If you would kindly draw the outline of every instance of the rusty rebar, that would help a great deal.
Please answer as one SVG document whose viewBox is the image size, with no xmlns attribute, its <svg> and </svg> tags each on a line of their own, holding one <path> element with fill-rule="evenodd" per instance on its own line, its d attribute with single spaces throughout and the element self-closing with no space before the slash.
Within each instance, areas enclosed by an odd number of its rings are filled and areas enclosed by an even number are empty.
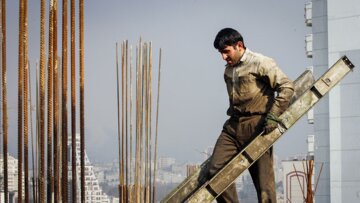
<svg viewBox="0 0 360 203">
<path fill-rule="evenodd" d="M 116 90 L 117 94 L 117 120 L 118 148 L 119 168 L 119 186 L 118 184 L 119 198 L 122 202 L 123 200 L 123 195 L 122 197 L 123 191 L 123 186 L 122 179 L 123 173 L 122 168 L 123 163 L 122 154 L 122 142 L 121 129 L 122 127 L 120 119 L 122 110 L 120 114 L 120 87 L 119 68 L 119 56 L 118 49 L 119 51 L 118 43 L 116 43 L 116 68 L 117 88 Z M 123 61 L 123 56 L 122 59 Z"/>
<path fill-rule="evenodd" d="M 152 44 L 150 41 L 149 46 L 149 71 L 148 82 L 149 86 L 148 89 L 149 99 L 148 97 L 149 103 L 149 109 L 148 107 L 149 115 L 149 158 L 149 173 L 148 171 L 149 177 L 149 183 L 148 185 L 149 189 L 148 196 L 149 203 L 151 202 L 152 192 L 152 186 L 151 188 L 152 182 L 152 159 L 151 161 L 152 153 Z"/>
<path fill-rule="evenodd" d="M 24 0 L 20 0 L 19 3 L 19 38 L 18 47 L 19 45 L 18 52 L 18 202 L 22 203 L 23 197 L 22 183 L 23 161 L 23 126 L 23 91 L 24 83 L 23 85 L 24 69 L 24 48 L 23 44 L 24 24 Z"/>
<path fill-rule="evenodd" d="M 29 89 L 28 85 L 29 79 L 29 73 L 28 68 L 29 64 L 28 59 L 28 1 L 24 0 L 24 20 L 23 24 L 24 28 L 23 41 L 23 49 L 24 55 L 23 64 L 24 68 L 23 89 L 23 116 L 24 122 L 23 126 L 24 140 L 24 185 L 25 192 L 24 190 L 25 202 L 28 203 L 29 201 L 29 176 L 28 149 L 28 132 L 29 120 L 28 115 L 29 117 L 28 108 L 29 108 L 28 103 L 29 105 L 28 98 L 28 93 Z"/>
<path fill-rule="evenodd" d="M 67 88 L 68 80 L 68 53 L 67 49 L 68 45 L 68 23 L 67 25 L 68 19 L 68 0 L 63 0 L 62 9 L 62 97 L 61 95 L 62 100 L 61 105 L 62 103 L 61 113 L 62 123 L 61 127 L 62 131 L 61 139 L 62 139 L 61 143 L 62 149 L 62 158 L 63 162 L 62 169 L 66 171 L 66 178 L 68 175 L 68 126 L 67 124 L 68 120 L 67 111 L 68 113 L 67 106 L 67 92 L 68 86 Z M 64 171 L 62 174 L 65 175 Z M 76 202 L 75 200 L 72 202 Z M 55 192 L 57 193 L 56 189 Z M 54 196 L 57 197 L 57 195 Z"/>
<path fill-rule="evenodd" d="M 39 157 L 38 153 L 39 139 L 39 120 L 40 122 L 39 113 L 39 67 L 38 69 L 39 64 L 37 60 L 35 68 L 35 105 L 34 107 L 36 112 L 35 115 L 36 116 L 35 123 L 36 126 L 35 131 L 35 142 L 34 139 L 33 124 L 33 120 L 32 111 L 30 111 L 31 123 L 31 131 L 33 155 L 33 176 L 32 180 L 33 188 L 33 201 L 35 202 L 39 202 L 38 199 L 38 170 L 38 161 Z M 32 95 L 31 91 L 32 87 L 30 80 L 29 79 L 30 95 L 30 104 L 31 108 L 33 106 L 32 101 Z M 30 67 L 29 65 L 29 70 L 31 74 L 31 71 Z"/>
<path fill-rule="evenodd" d="M 2 86 L 2 120 L 3 140 L 3 159 L 4 187 L 5 203 L 8 203 L 8 139 L 7 110 L 7 71 L 6 50 L 6 0 L 2 0 L 1 7 L 1 21 L 2 43 L 2 54 L 1 58 L 2 68 L 1 82 Z"/>
<path fill-rule="evenodd" d="M 77 202 L 77 173 L 76 152 L 76 78 L 76 59 L 75 44 L 76 40 L 75 35 L 75 0 L 71 0 L 71 26 L 71 60 L 71 130 L 72 152 L 71 157 L 72 155 L 71 161 L 72 159 L 72 198 L 73 202 Z"/>
<path fill-rule="evenodd" d="M 121 158 L 121 144 L 120 125 L 120 105 L 119 86 L 120 88 L 119 82 L 120 84 L 119 77 L 119 68 L 118 43 L 116 43 L 116 76 L 117 86 L 116 90 L 117 96 L 117 128 L 118 146 L 118 151 L 119 169 L 119 184 L 118 189 L 119 195 L 119 199 L 121 199 L 121 182 L 120 184 L 121 176 L 121 163 L 122 165 Z"/>
<path fill-rule="evenodd" d="M 54 48 L 53 50 L 54 42 L 54 0 L 51 0 L 49 7 L 49 38 L 48 42 L 49 44 L 48 53 L 49 51 L 48 57 L 48 61 L 47 84 L 47 202 L 52 202 L 53 184 L 52 178 L 53 174 L 52 166 L 53 162 L 53 155 L 52 151 L 53 145 L 53 108 L 53 54 Z"/>
<path fill-rule="evenodd" d="M 128 65 L 129 59 L 128 44 L 128 40 L 126 40 L 125 51 L 125 164 L 125 201 L 127 202 L 129 201 L 128 197 L 129 189 L 128 191 L 129 179 L 128 181 L 129 175 L 128 177 L 129 167 L 128 169 L 129 164 L 128 151 L 129 149 L 128 144 L 129 146 L 128 133 L 128 99 Z"/>
<path fill-rule="evenodd" d="M 130 61 L 129 65 L 130 65 L 129 69 L 130 73 L 129 72 L 130 93 L 130 108 L 129 112 L 130 116 L 129 115 L 130 125 L 130 130 L 129 134 L 130 138 L 129 151 L 130 155 L 130 162 L 129 166 L 130 172 L 129 171 L 130 183 L 132 179 L 132 169 L 133 171 L 132 162 L 132 147 L 133 143 L 132 136 L 133 125 L 132 110 L 133 97 L 132 93 L 133 89 L 132 82 L 132 48 L 130 45 Z M 132 196 L 132 194 L 133 190 L 131 188 L 129 191 L 129 201 Z"/>
<path fill-rule="evenodd" d="M 60 182 L 58 181 L 59 173 L 59 161 L 60 157 L 59 142 L 59 71 L 58 46 L 58 0 L 53 0 L 53 38 L 52 37 L 53 42 L 52 46 L 53 50 L 52 55 L 53 83 L 53 115 L 53 154 L 53 168 L 51 180 L 51 191 L 52 189 L 51 198 L 54 202 L 55 192 L 58 186 L 56 185 Z M 66 175 L 67 178 L 67 172 Z"/>
<path fill-rule="evenodd" d="M 39 129 L 40 127 L 39 133 L 40 153 L 39 182 L 39 197 L 40 203 L 45 203 L 45 173 L 46 175 L 45 168 L 45 18 L 46 6 L 46 2 L 45 0 L 41 0 L 41 4 L 40 25 L 40 96 L 39 101 L 40 99 L 39 106 L 40 104 L 39 117 L 40 118 L 39 125 Z"/>
<path fill-rule="evenodd" d="M 80 0 L 79 3 L 79 17 L 80 23 L 79 21 L 80 26 L 79 33 L 80 31 L 79 41 L 80 53 L 79 51 L 80 63 L 80 116 L 80 139 L 81 145 L 80 143 L 81 153 L 80 151 L 81 158 L 80 156 L 81 164 L 81 203 L 85 203 L 85 119 L 84 98 L 84 0 Z"/>
<path fill-rule="evenodd" d="M 136 105 L 136 110 L 135 135 L 135 161 L 135 176 L 134 174 L 135 180 L 135 192 L 136 202 L 140 202 L 139 173 L 139 164 L 140 166 L 139 159 L 140 156 L 139 151 L 139 145 L 140 147 L 139 141 L 140 143 L 139 136 L 139 132 L 140 124 L 139 126 L 140 114 L 140 108 L 139 110 L 140 104 L 139 106 L 140 100 L 139 102 L 140 96 L 139 95 L 140 90 L 139 85 L 140 81 L 139 78 L 140 62 L 139 58 L 140 48 L 140 42 L 139 44 L 136 48 L 136 53 L 137 51 L 136 58 L 136 84 L 136 102 L 135 107 Z"/>
<path fill-rule="evenodd" d="M 144 201 L 148 203 L 148 197 L 149 191 L 148 193 L 149 175 L 148 173 L 149 169 L 149 140 L 149 110 L 148 112 L 149 106 L 149 96 L 148 92 L 149 87 L 148 84 L 148 80 L 149 72 L 148 74 L 149 69 L 148 56 L 148 45 L 146 42 L 144 45 L 144 59 L 143 78 L 144 76 L 143 85 L 144 107 L 144 128 L 145 126 L 144 133 L 144 137 L 145 135 L 144 142 L 144 147 L 145 149 L 144 154 L 145 158 L 144 173 L 144 179 L 145 177 L 144 184 Z"/>
</svg>

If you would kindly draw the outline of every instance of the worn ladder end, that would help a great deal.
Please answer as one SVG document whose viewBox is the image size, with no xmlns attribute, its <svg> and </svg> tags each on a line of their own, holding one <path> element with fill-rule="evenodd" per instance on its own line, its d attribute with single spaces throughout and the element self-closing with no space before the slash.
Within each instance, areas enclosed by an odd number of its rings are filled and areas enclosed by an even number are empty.
<svg viewBox="0 0 360 203">
<path fill-rule="evenodd" d="M 353 64 L 345 54 L 344 56 L 341 57 L 343 58 L 341 58 L 348 67 L 352 70 L 355 66 Z"/>
</svg>

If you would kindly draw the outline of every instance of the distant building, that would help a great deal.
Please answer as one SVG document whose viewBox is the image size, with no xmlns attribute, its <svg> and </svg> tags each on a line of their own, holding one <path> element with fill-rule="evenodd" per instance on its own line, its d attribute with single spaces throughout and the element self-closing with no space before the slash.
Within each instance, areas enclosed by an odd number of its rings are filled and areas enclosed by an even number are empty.
<svg viewBox="0 0 360 203">
<path fill-rule="evenodd" d="M 99 182 L 96 177 L 94 172 L 93 167 L 90 162 L 86 153 L 85 151 L 85 202 L 88 203 L 110 203 L 110 199 L 102 190 L 99 185 Z M 77 176 L 77 201 L 75 202 L 80 202 L 80 147 L 80 136 L 78 133 L 76 136 L 76 154 Z M 68 142 L 69 154 L 71 154 L 71 137 L 68 137 Z M 71 164 L 69 164 L 68 176 L 72 179 Z M 69 198 L 71 198 L 71 194 L 70 193 Z M 68 191 L 71 192 L 71 190 Z M 71 202 L 71 200 L 68 201 Z"/>
<path fill-rule="evenodd" d="M 169 157 L 160 157 L 158 161 L 158 168 L 161 169 L 165 169 L 171 167 L 171 165 L 175 164 L 175 158 Z"/>
<path fill-rule="evenodd" d="M 17 201 L 18 183 L 18 160 L 13 157 L 9 155 L 8 156 L 8 185 L 9 199 L 10 203 L 15 202 L 15 198 Z M 3 157 L 1 153 L 0 158 L 0 194 L 1 192 L 0 198 L 5 198 L 4 197 L 4 190 L 3 185 L 4 187 L 3 166 Z M 22 191 L 24 191 L 24 172 L 23 170 L 22 175 L 23 179 L 22 184 Z M 1 200 L 0 202 L 4 202 L 2 201 L 4 200 L 0 199 Z M 23 192 L 23 198 L 25 197 Z"/>
<path fill-rule="evenodd" d="M 324 97 L 314 108 L 315 160 L 315 169 L 316 177 L 320 177 L 317 189 L 315 194 L 317 203 L 354 202 L 360 202 L 360 174 L 357 169 L 360 164 L 360 138 L 359 134 L 360 128 L 360 110 L 358 102 L 360 99 L 360 73 L 359 69 L 360 61 L 360 24 L 359 20 L 360 16 L 360 5 L 359 0 L 313 0 L 305 5 L 305 24 L 311 28 L 311 33 L 307 37 L 306 53 L 312 59 L 314 74 L 317 79 L 333 64 L 343 55 L 347 55 L 355 66 L 355 70 L 347 76 Z M 320 169 L 323 164 L 322 171 Z"/>
</svg>

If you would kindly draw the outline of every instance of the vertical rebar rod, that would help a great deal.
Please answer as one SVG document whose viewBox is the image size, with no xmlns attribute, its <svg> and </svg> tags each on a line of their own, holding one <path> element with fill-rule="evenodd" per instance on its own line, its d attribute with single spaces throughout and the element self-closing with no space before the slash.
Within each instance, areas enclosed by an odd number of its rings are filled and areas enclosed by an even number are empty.
<svg viewBox="0 0 360 203">
<path fill-rule="evenodd" d="M 53 39 L 52 37 L 53 43 L 52 61 L 53 77 L 53 133 L 53 160 L 52 165 L 53 163 L 53 168 L 51 180 L 52 181 L 51 186 L 51 200 L 54 201 L 55 195 L 54 196 L 57 181 L 59 170 L 58 164 L 60 156 L 59 149 L 59 71 L 58 46 L 58 0 L 54 0 L 53 7 Z M 67 172 L 66 175 L 67 178 Z"/>
<path fill-rule="evenodd" d="M 118 43 L 116 43 L 116 74 L 117 86 L 116 90 L 117 96 L 117 124 L 118 150 L 119 169 L 119 186 L 118 184 L 119 200 L 121 197 L 121 181 L 120 183 L 121 177 L 121 144 L 120 125 L 120 98 L 119 94 L 120 88 L 119 82 L 120 84 L 119 77 L 119 73 L 118 48 Z"/>
<path fill-rule="evenodd" d="M 145 147 L 144 156 L 145 160 L 144 173 L 145 182 L 144 183 L 144 193 L 145 191 L 144 198 L 145 202 L 148 203 L 148 192 L 149 176 L 148 171 L 149 161 L 148 157 L 149 153 L 149 132 L 148 134 L 149 126 L 149 110 L 148 112 L 149 104 L 149 100 L 148 95 L 149 97 L 148 90 L 148 72 L 149 68 L 148 59 L 148 45 L 149 44 L 145 43 L 144 48 L 144 65 L 143 78 L 144 76 L 143 85 L 144 105 L 144 128 L 145 126 L 144 135 L 145 133 L 144 142 L 144 149 Z"/>
<path fill-rule="evenodd" d="M 53 173 L 51 181 L 52 181 L 52 198 L 56 199 L 55 198 L 55 194 L 58 187 L 57 183 L 58 185 L 59 168 L 59 164 L 61 153 L 60 155 L 59 144 L 59 138 L 60 140 L 59 133 L 59 63 L 57 58 L 55 55 L 53 56 L 55 59 L 53 65 Z"/>
<path fill-rule="evenodd" d="M 77 173 L 76 152 L 76 59 L 75 44 L 76 40 L 75 33 L 75 0 L 71 0 L 71 46 L 71 99 L 71 130 L 72 152 L 72 198 L 73 202 L 77 202 Z"/>
<path fill-rule="evenodd" d="M 46 2 L 45 0 L 41 0 L 41 4 L 40 8 L 41 12 L 40 17 L 40 100 L 40 106 L 39 111 L 40 115 L 39 116 L 40 120 L 39 125 L 40 131 L 39 129 L 40 156 L 39 179 L 40 177 L 39 184 L 39 197 L 40 203 L 45 203 L 45 173 L 46 175 L 45 168 L 45 18 Z"/>
<path fill-rule="evenodd" d="M 143 83 L 142 72 L 143 67 L 142 58 L 143 46 L 141 41 L 140 39 L 139 48 L 139 58 L 138 87 L 138 135 L 138 143 L 137 150 L 139 155 L 138 160 L 138 186 L 139 188 L 138 193 L 139 201 L 141 200 L 143 201 L 142 197 L 141 199 L 142 189 L 141 185 L 142 179 L 142 98 L 143 100 L 142 93 L 142 81 Z"/>
<path fill-rule="evenodd" d="M 5 203 L 8 203 L 8 136 L 7 115 L 7 72 L 6 51 L 6 0 L 2 0 L 1 7 L 1 22 L 2 28 L 1 26 L 2 38 L 2 62 L 2 76 L 1 74 L 2 80 L 2 109 L 3 111 L 2 116 L 3 144 L 3 161 L 4 183 L 4 187 Z"/>
<path fill-rule="evenodd" d="M 152 181 L 152 163 L 151 159 L 152 155 L 152 44 L 150 41 L 149 46 L 149 79 L 148 83 L 149 89 L 149 112 L 149 167 L 148 171 L 149 169 L 148 175 L 149 173 L 149 185 L 148 183 L 149 191 L 149 203 L 151 202 L 152 193 L 152 189 L 151 185 Z"/>
<path fill-rule="evenodd" d="M 128 175 L 129 170 L 128 168 L 129 164 L 128 153 L 128 112 L 128 55 L 129 57 L 128 48 L 128 40 L 126 40 L 125 51 L 125 113 L 126 111 L 125 116 L 125 160 L 126 164 L 125 169 L 125 201 L 128 202 L 128 188 L 129 184 Z"/>
<path fill-rule="evenodd" d="M 54 51 L 53 47 L 54 39 L 53 41 L 54 35 L 54 0 L 50 0 L 49 11 L 49 38 L 48 42 L 49 44 L 48 53 L 49 51 L 48 58 L 48 63 L 47 86 L 47 202 L 52 202 L 53 183 L 52 178 L 53 173 L 52 168 L 52 154 L 52 148 L 53 130 L 52 126 L 53 118 L 53 51 Z"/>
<path fill-rule="evenodd" d="M 124 132 L 125 126 L 124 122 L 125 110 L 124 99 L 125 101 L 124 94 L 124 85 L 125 80 L 124 77 L 125 65 L 124 61 L 125 53 L 125 43 L 123 42 L 121 47 L 122 52 L 121 69 L 121 79 L 122 77 L 121 84 L 121 93 L 122 91 L 121 100 L 121 162 L 120 175 L 121 173 L 120 180 L 121 194 L 120 199 L 123 203 L 125 201 L 124 196 L 124 152 Z"/>
<path fill-rule="evenodd" d="M 39 202 L 38 195 L 38 191 L 39 183 L 38 179 L 39 171 L 39 152 L 40 124 L 40 118 L 39 91 L 40 93 L 39 86 L 40 88 L 39 81 L 39 63 L 37 60 L 36 64 L 35 79 L 36 77 L 35 83 L 36 89 L 35 87 L 36 93 L 35 101 L 36 117 L 35 122 L 36 126 L 35 137 L 35 147 L 33 146 L 35 149 L 35 158 L 33 168 L 33 185 L 34 189 L 33 194 L 34 202 Z M 30 88 L 31 90 L 31 86 L 30 84 Z M 30 97 L 30 101 L 32 101 L 31 99 Z"/>
<path fill-rule="evenodd" d="M 25 192 L 24 190 L 25 202 L 28 203 L 29 201 L 29 173 L 28 144 L 28 138 L 29 114 L 28 110 L 29 108 L 28 103 L 29 105 L 28 98 L 28 88 L 29 76 L 28 65 L 29 67 L 28 58 L 28 1 L 24 0 L 24 27 L 23 42 L 24 60 L 23 58 L 24 66 L 24 83 L 23 96 L 23 110 L 24 128 L 23 126 L 24 140 L 24 186 Z"/>
<path fill-rule="evenodd" d="M 67 87 L 68 81 L 68 50 L 67 52 L 68 44 L 68 0 L 63 0 L 62 9 L 62 94 L 61 99 L 62 97 L 62 103 L 61 101 L 62 106 L 61 110 L 62 114 L 61 119 L 62 117 L 62 124 L 61 129 L 62 127 L 62 133 L 61 137 L 62 139 L 61 143 L 62 149 L 62 160 L 66 160 L 61 163 L 65 163 L 65 165 L 62 165 L 62 169 L 66 171 L 66 176 L 68 176 L 68 127 L 67 122 L 68 124 L 67 105 L 67 93 L 68 85 Z M 57 197 L 59 196 L 55 195 L 55 200 L 58 201 Z M 55 194 L 58 192 L 55 188 Z M 73 202 L 77 202 L 74 199 Z"/>
<path fill-rule="evenodd" d="M 85 122 L 84 95 L 84 0 L 80 0 L 79 3 L 79 9 L 80 27 L 79 31 L 80 33 L 79 40 L 80 54 L 79 52 L 80 62 L 80 136 L 81 146 L 80 144 L 81 151 L 80 156 L 81 154 L 81 159 L 80 157 L 81 163 L 81 203 L 85 203 L 85 126 Z"/>
<path fill-rule="evenodd" d="M 129 65 L 130 65 L 129 69 L 130 73 L 129 72 L 130 93 L 130 113 L 129 111 L 130 116 L 129 121 L 130 119 L 130 130 L 129 134 L 130 138 L 129 151 L 130 155 L 130 161 L 129 168 L 130 170 L 129 175 L 130 179 L 130 183 L 132 183 L 132 173 L 133 169 L 132 164 L 132 144 L 133 146 L 132 133 L 133 122 L 132 113 L 132 105 L 133 101 L 132 96 L 133 96 L 132 91 L 133 91 L 132 80 L 132 48 L 130 45 L 130 61 Z M 129 196 L 132 197 L 132 193 L 133 191 L 131 188 L 129 191 Z"/>
<path fill-rule="evenodd" d="M 161 69 L 161 63 L 162 51 L 160 48 L 159 57 L 159 62 L 158 77 L 157 96 L 157 103 L 155 127 L 155 144 L 154 155 L 154 159 L 153 182 L 152 203 L 155 203 L 156 191 L 156 181 L 157 163 L 157 155 L 158 137 L 158 128 L 159 110 L 160 92 L 160 87 Z"/>
<path fill-rule="evenodd" d="M 33 108 L 32 99 L 32 95 L 31 88 L 32 90 L 31 81 L 31 71 L 30 64 L 28 61 L 28 66 L 29 78 L 28 82 L 29 88 L 29 95 L 30 119 L 30 127 L 31 145 L 31 149 L 32 169 L 32 189 L 33 201 L 36 202 L 35 199 L 35 163 L 34 159 L 35 161 L 34 155 L 35 157 L 34 142 L 33 123 L 33 113 L 32 115 Z M 37 66 L 37 63 L 36 64 Z"/>
<path fill-rule="evenodd" d="M 122 200 L 122 182 L 121 184 L 122 176 L 122 170 L 121 172 L 122 167 L 121 150 L 122 150 L 121 133 L 120 113 L 120 87 L 119 68 L 119 56 L 118 49 L 119 51 L 118 43 L 116 43 L 116 72 L 117 86 L 116 90 L 117 94 L 117 128 L 118 146 L 118 150 L 119 168 L 119 183 L 118 187 L 119 195 L 119 199 Z"/>
<path fill-rule="evenodd" d="M 23 41 L 24 25 L 24 0 L 20 0 L 19 3 L 19 38 L 18 47 L 19 45 L 18 52 L 18 202 L 22 203 L 23 198 L 22 181 L 22 175 L 23 171 L 22 167 L 23 159 L 23 145 L 22 147 L 23 139 L 23 89 L 24 83 L 23 85 L 23 81 L 24 61 Z"/>
<path fill-rule="evenodd" d="M 139 100 L 140 98 L 139 94 L 140 90 L 139 84 L 140 82 L 139 78 L 140 66 L 139 52 L 140 54 L 140 42 L 139 44 L 136 48 L 136 94 L 136 116 L 135 145 L 135 192 L 136 202 L 140 202 L 140 198 L 139 173 L 139 164 L 140 166 L 139 159 L 140 159 L 139 148 L 140 144 L 138 143 L 140 142 L 139 138 L 140 118 L 140 108 L 139 110 L 140 104 L 139 106 L 140 102 Z"/>
<path fill-rule="evenodd" d="M 140 70 L 140 83 L 141 81 L 140 89 L 141 87 L 140 96 L 140 142 L 140 148 L 139 146 L 141 156 L 140 157 L 140 177 L 139 179 L 141 183 L 139 184 L 142 185 L 145 183 L 145 182 L 143 177 L 145 168 L 146 166 L 143 165 L 144 145 L 144 105 L 144 87 L 145 83 L 144 78 L 144 73 L 145 65 L 144 60 L 145 56 L 144 55 L 145 50 L 144 46 L 145 48 L 145 42 L 142 46 L 142 50 L 140 58 L 140 65 L 141 63 Z M 142 192 L 142 199 L 144 202 L 144 195 L 143 197 L 144 191 L 143 189 Z"/>
<path fill-rule="evenodd" d="M 28 107 L 29 109 L 28 102 L 28 88 L 29 90 L 28 83 L 29 79 L 27 78 L 29 77 L 27 65 L 25 65 L 24 70 L 24 91 L 23 95 L 24 95 L 23 106 L 23 110 L 24 128 L 23 130 L 24 148 L 24 192 L 25 202 L 28 203 L 29 201 L 29 175 L 28 170 L 29 172 L 28 153 L 28 127 L 29 123 L 28 119 Z"/>
</svg>

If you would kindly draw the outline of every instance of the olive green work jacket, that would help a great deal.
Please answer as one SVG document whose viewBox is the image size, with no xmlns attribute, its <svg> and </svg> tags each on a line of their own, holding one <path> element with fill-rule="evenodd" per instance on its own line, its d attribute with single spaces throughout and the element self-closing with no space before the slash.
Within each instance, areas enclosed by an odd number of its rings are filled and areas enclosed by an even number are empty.
<svg viewBox="0 0 360 203">
<path fill-rule="evenodd" d="M 246 49 L 238 64 L 234 66 L 226 66 L 224 74 L 224 77 L 226 84 L 229 97 L 230 106 L 227 112 L 229 116 L 241 115 L 264 114 L 271 112 L 276 115 L 279 115 L 285 111 L 293 94 L 294 90 L 293 82 L 287 77 L 272 58 L 253 52 L 248 49 Z"/>
</svg>

